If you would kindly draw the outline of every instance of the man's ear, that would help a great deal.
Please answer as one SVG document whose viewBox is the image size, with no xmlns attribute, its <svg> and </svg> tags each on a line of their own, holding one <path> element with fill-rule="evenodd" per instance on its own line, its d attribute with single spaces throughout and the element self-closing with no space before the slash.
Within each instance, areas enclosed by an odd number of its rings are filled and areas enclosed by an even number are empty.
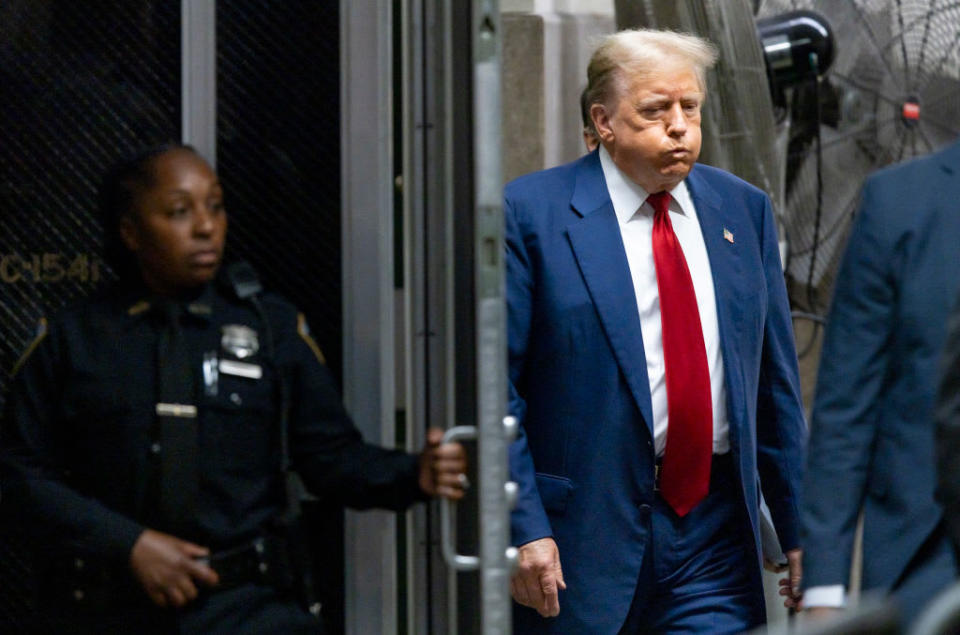
<svg viewBox="0 0 960 635">
<path fill-rule="evenodd" d="M 600 140 L 605 143 L 612 141 L 614 136 L 610 122 L 610 118 L 606 108 L 603 104 L 597 103 L 593 103 L 590 107 L 589 113 L 594 125 L 594 127 Z"/>
<path fill-rule="evenodd" d="M 133 220 L 129 215 L 123 215 L 119 221 L 119 234 L 126 248 L 132 252 L 137 252 L 139 249 L 139 242 L 137 229 Z"/>
</svg>

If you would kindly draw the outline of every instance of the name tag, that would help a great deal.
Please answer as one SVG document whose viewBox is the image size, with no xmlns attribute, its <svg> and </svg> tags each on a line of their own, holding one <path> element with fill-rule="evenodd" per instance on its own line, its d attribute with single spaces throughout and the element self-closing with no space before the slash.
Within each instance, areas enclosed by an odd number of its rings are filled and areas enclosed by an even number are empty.
<svg viewBox="0 0 960 635">
<path fill-rule="evenodd" d="M 219 372 L 222 374 L 254 379 L 260 379 L 262 376 L 262 366 L 255 364 L 221 359 L 219 362 Z"/>
<path fill-rule="evenodd" d="M 197 417 L 197 409 L 195 405 L 183 404 L 165 403 L 161 402 L 156 404 L 156 411 L 157 415 L 170 417 L 193 418 Z"/>
</svg>

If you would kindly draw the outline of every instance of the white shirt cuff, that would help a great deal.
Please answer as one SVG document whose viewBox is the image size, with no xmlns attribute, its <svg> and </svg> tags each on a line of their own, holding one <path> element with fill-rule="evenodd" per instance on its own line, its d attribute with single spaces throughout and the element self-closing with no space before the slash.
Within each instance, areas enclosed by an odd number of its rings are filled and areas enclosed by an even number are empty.
<svg viewBox="0 0 960 635">
<path fill-rule="evenodd" d="M 803 594 L 803 608 L 822 607 L 841 608 L 845 607 L 845 586 L 837 585 L 816 586 L 805 590 Z"/>
</svg>

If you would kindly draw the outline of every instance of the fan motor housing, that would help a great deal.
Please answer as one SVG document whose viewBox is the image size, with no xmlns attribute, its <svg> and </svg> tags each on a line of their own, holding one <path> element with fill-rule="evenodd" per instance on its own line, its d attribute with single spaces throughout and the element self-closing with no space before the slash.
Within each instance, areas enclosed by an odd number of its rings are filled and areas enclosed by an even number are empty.
<svg viewBox="0 0 960 635">
<path fill-rule="evenodd" d="M 779 91 L 784 88 L 821 75 L 829 68 L 834 58 L 834 37 L 828 22 L 818 13 L 807 10 L 796 10 L 757 20 L 756 25 L 772 90 Z"/>
</svg>

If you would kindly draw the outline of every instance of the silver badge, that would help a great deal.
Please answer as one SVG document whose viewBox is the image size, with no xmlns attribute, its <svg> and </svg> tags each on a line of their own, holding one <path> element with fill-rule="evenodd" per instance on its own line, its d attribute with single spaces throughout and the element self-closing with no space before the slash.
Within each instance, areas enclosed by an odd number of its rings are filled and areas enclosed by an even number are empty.
<svg viewBox="0 0 960 635">
<path fill-rule="evenodd" d="M 224 350 L 232 354 L 239 359 L 243 359 L 255 355 L 259 349 L 259 344 L 257 332 L 249 327 L 244 325 L 232 324 L 222 326 L 222 334 L 221 345 Z"/>
</svg>

